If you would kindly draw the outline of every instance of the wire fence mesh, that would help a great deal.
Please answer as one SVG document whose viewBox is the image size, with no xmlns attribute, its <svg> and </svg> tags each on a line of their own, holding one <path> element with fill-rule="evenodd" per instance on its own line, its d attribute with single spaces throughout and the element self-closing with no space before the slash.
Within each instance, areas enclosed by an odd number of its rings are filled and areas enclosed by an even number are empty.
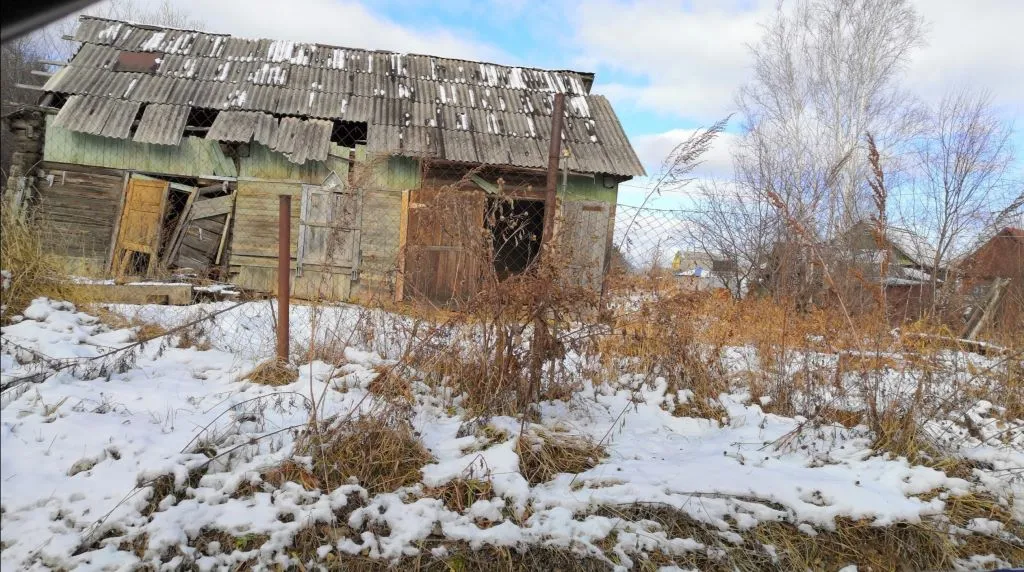
<svg viewBox="0 0 1024 572">
<path fill-rule="evenodd" d="M 669 268 L 673 266 L 673 261 L 678 259 L 677 253 L 685 253 L 697 249 L 693 237 L 695 211 L 647 208 L 618 204 L 615 213 L 615 229 L 613 246 L 616 250 L 615 254 L 625 265 L 627 270 L 636 272 L 648 270 L 652 268 Z"/>
</svg>

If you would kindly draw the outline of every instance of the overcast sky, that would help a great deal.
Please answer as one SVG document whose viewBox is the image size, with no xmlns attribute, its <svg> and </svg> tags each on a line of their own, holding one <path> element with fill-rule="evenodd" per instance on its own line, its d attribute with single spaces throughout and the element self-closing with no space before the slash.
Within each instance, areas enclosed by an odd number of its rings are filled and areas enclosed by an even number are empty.
<svg viewBox="0 0 1024 572">
<path fill-rule="evenodd" d="M 748 78 L 750 61 L 747 45 L 755 42 L 778 0 L 693 0 L 685 2 L 598 0 L 594 1 L 454 0 L 427 2 L 408 0 L 379 0 L 372 2 L 345 0 L 174 0 L 173 4 L 202 22 L 208 30 L 247 36 L 327 43 L 353 47 L 423 53 L 531 66 L 597 72 L 594 92 L 608 95 L 641 159 L 651 172 L 668 150 L 698 126 L 710 124 L 732 111 L 735 89 Z M 917 52 L 907 73 L 907 85 L 923 99 L 938 99 L 945 90 L 965 83 L 990 90 L 1003 116 L 1019 124 L 1014 140 L 1020 155 L 1024 155 L 1024 65 L 1019 28 L 1024 20 L 1024 0 L 919 0 L 915 3 L 928 24 L 928 45 Z M 706 159 L 705 172 L 711 176 L 727 172 L 729 135 L 722 138 Z M 1017 169 L 1024 173 L 1024 160 L 1018 158 Z"/>
</svg>

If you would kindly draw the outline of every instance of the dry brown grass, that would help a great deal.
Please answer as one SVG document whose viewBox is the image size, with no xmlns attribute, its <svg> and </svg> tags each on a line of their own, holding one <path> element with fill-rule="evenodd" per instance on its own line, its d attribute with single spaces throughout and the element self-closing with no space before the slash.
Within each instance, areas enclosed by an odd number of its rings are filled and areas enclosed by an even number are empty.
<svg viewBox="0 0 1024 572">
<path fill-rule="evenodd" d="M 651 301 L 641 304 L 639 308 L 618 318 L 614 323 L 614 333 L 599 340 L 596 349 L 604 368 L 604 376 L 612 381 L 620 375 L 624 361 L 628 363 L 631 371 L 645 372 L 647 383 L 653 383 L 656 377 L 663 377 L 667 383 L 666 394 L 673 395 L 680 390 L 689 390 L 694 394 L 687 402 L 677 404 L 672 412 L 677 415 L 691 415 L 708 418 L 718 418 L 724 410 L 718 402 L 719 395 L 728 390 L 728 385 L 721 369 L 717 347 L 707 348 L 700 337 L 701 312 L 708 297 L 704 294 L 676 291 L 663 295 L 656 295 Z"/>
<path fill-rule="evenodd" d="M 672 508 L 662 505 L 634 505 L 602 509 L 605 514 L 617 518 L 654 521 L 671 538 L 690 538 L 721 551 L 721 558 L 710 558 L 704 550 L 673 556 L 657 553 L 651 554 L 640 569 L 646 569 L 668 564 L 722 572 L 772 570 L 837 570 L 854 563 L 860 569 L 876 571 L 950 570 L 955 559 L 978 555 L 994 554 L 1005 560 L 1018 563 L 1024 561 L 1024 546 L 981 534 L 958 535 L 955 541 L 942 522 L 935 520 L 918 523 L 898 523 L 884 527 L 875 526 L 871 520 L 835 519 L 835 530 L 818 530 L 816 535 L 808 535 L 789 522 L 768 522 L 739 533 L 743 540 L 739 545 L 725 541 L 714 529 Z M 766 545 L 774 546 L 779 561 L 774 561 L 764 549 Z M 971 511 L 970 518 L 988 513 Z M 952 517 L 966 523 L 967 517 Z M 964 502 L 975 503 L 968 497 Z"/>
<path fill-rule="evenodd" d="M 276 358 L 272 358 L 261 363 L 257 366 L 243 378 L 254 383 L 271 386 L 282 386 L 292 383 L 298 379 L 299 374 L 297 368 L 291 366 L 287 363 Z"/>
<path fill-rule="evenodd" d="M 377 368 L 378 374 L 370 383 L 368 387 L 370 392 L 391 402 L 413 403 L 414 399 L 412 388 L 409 378 L 401 374 L 400 369 L 393 366 L 382 366 Z"/>
<path fill-rule="evenodd" d="M 562 473 L 578 474 L 596 466 L 606 455 L 604 447 L 585 437 L 532 428 L 521 434 L 516 446 L 519 457 L 519 468 L 522 475 L 534 486 L 549 481 L 556 475 Z"/>
<path fill-rule="evenodd" d="M 95 304 L 91 304 L 82 309 L 90 314 L 98 318 L 100 322 L 112 329 L 134 329 L 133 338 L 138 341 L 154 339 L 167 334 L 167 328 L 153 322 L 140 319 L 136 316 L 127 317 L 122 314 L 108 310 L 105 306 Z"/>
<path fill-rule="evenodd" d="M 5 307 L 3 314 L 5 318 L 19 313 L 27 307 L 33 299 L 40 297 L 69 301 L 77 305 L 86 303 L 90 301 L 81 288 L 69 280 L 69 268 L 65 260 L 49 251 L 44 244 L 44 232 L 37 224 L 19 221 L 10 214 L 9 209 L 4 208 L 0 214 L 0 268 L 10 273 L 10 278 L 6 288 L 0 290 L 0 304 Z"/>
<path fill-rule="evenodd" d="M 443 485 L 425 489 L 424 496 L 439 499 L 451 510 L 461 513 L 465 512 L 473 503 L 479 500 L 490 500 L 494 495 L 493 487 L 490 482 L 476 479 L 455 479 Z"/>
<path fill-rule="evenodd" d="M 391 492 L 398 488 L 421 482 L 420 469 L 432 459 L 407 422 L 394 416 L 385 414 L 336 421 L 323 428 L 306 432 L 295 446 L 298 453 L 313 458 L 312 470 L 302 475 L 304 479 L 312 478 L 320 490 L 332 490 L 354 478 L 360 485 L 372 493 Z"/>
</svg>

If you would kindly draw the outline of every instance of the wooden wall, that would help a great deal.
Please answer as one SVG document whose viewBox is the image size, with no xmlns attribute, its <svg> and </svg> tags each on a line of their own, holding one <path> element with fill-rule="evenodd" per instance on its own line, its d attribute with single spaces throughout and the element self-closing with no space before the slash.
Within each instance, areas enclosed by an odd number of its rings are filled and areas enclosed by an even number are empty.
<svg viewBox="0 0 1024 572">
<path fill-rule="evenodd" d="M 76 258 L 81 265 L 78 271 L 88 274 L 102 273 L 105 269 L 116 222 L 119 215 L 124 186 L 124 173 L 120 171 L 90 168 L 81 166 L 43 163 L 44 176 L 37 181 L 38 201 L 37 220 L 43 235 L 44 246 L 52 252 L 71 258 Z"/>
<path fill-rule="evenodd" d="M 232 282 L 244 288 L 273 293 L 277 291 L 277 264 L 279 217 L 279 196 L 286 195 L 292 196 L 291 209 L 290 247 L 292 276 L 290 280 L 293 295 L 298 298 L 345 300 L 351 295 L 351 270 L 333 273 L 304 269 L 301 276 L 295 276 L 303 184 L 320 185 L 332 171 L 344 180 L 348 179 L 350 150 L 332 144 L 331 154 L 326 162 L 308 162 L 302 165 L 297 165 L 257 143 L 250 145 L 249 156 L 241 158 L 233 227 L 229 251 L 229 274 Z"/>
<path fill-rule="evenodd" d="M 332 144 L 327 161 L 297 165 L 257 143 L 249 144 L 247 153 L 233 160 L 225 156 L 217 142 L 186 136 L 178 146 L 150 145 L 77 133 L 51 126 L 49 117 L 43 156 L 51 167 L 67 173 L 39 193 L 50 202 L 41 207 L 41 215 L 60 230 L 60 246 L 67 255 L 81 257 L 100 269 L 105 265 L 123 192 L 123 171 L 190 177 L 237 178 L 237 196 L 227 250 L 229 278 L 242 287 L 269 292 L 276 290 L 276 276 L 278 195 L 292 195 L 292 249 L 293 291 L 299 297 L 346 299 L 353 294 L 394 293 L 400 264 L 403 191 L 435 186 L 424 181 L 420 160 L 402 157 L 368 158 L 362 145 L 352 150 Z M 358 272 L 346 271 L 329 275 L 307 270 L 297 281 L 294 276 L 303 184 L 319 185 L 333 171 L 362 193 Z M 610 205 L 608 223 L 610 237 L 618 188 L 616 183 L 606 187 L 602 176 L 570 175 L 560 194 L 561 202 L 594 201 Z M 349 175 L 350 157 L 366 167 Z M 529 175 L 538 179 L 537 193 L 543 193 L 543 172 Z"/>
<path fill-rule="evenodd" d="M 43 153 L 43 161 L 127 170 L 149 173 L 188 177 L 216 176 L 225 177 L 236 177 L 237 173 L 234 163 L 224 155 L 218 142 L 190 136 L 184 137 L 178 146 L 147 144 L 74 132 L 51 125 L 55 116 L 48 116 Z"/>
</svg>

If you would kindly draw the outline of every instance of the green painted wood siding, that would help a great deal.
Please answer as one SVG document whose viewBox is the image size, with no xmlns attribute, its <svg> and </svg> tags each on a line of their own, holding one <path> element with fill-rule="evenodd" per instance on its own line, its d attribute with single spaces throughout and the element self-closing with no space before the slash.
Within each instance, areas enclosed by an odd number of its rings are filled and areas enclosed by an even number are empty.
<svg viewBox="0 0 1024 572">
<path fill-rule="evenodd" d="M 184 137 L 180 145 L 176 146 L 147 144 L 74 132 L 52 125 L 55 116 L 48 116 L 43 156 L 45 161 L 57 163 L 74 164 L 180 176 L 213 176 L 236 177 L 237 173 L 233 162 L 222 153 L 218 142 L 194 137 Z"/>
</svg>

